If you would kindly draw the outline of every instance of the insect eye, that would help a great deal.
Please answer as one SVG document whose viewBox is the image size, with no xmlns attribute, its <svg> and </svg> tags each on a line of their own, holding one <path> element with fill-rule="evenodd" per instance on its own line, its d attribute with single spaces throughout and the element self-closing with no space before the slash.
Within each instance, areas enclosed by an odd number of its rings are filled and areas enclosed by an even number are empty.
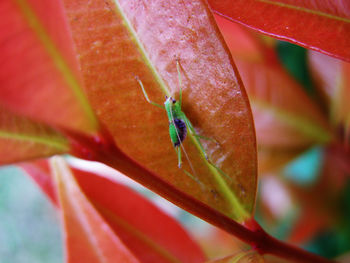
<svg viewBox="0 0 350 263">
<path fill-rule="evenodd" d="M 176 103 L 176 100 L 174 99 L 171 100 L 173 101 L 171 102 Z"/>
<path fill-rule="evenodd" d="M 165 95 L 165 99 L 167 100 L 168 98 L 169 97 Z"/>
</svg>

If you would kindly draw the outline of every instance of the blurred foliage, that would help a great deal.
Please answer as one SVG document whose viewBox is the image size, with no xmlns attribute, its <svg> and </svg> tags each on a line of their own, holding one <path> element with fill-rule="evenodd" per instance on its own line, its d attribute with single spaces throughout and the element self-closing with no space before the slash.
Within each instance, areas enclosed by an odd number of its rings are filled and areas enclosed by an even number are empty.
<svg viewBox="0 0 350 263">
<path fill-rule="evenodd" d="M 315 91 L 313 87 L 307 60 L 307 52 L 308 52 L 305 48 L 283 41 L 278 41 L 277 43 L 276 50 L 280 60 L 286 69 L 290 72 L 292 76 L 300 82 L 305 89 L 309 95 L 313 95 Z"/>
<path fill-rule="evenodd" d="M 329 215 L 332 222 L 317 230 L 304 245 L 300 244 L 307 250 L 328 258 L 334 258 L 346 253 L 350 250 L 350 181 L 347 177 L 342 186 L 338 187 L 336 191 L 329 190 L 336 201 L 331 204 L 331 208 L 334 213 Z M 312 191 L 312 187 L 316 187 L 322 181 L 325 152 L 325 147 L 315 145 L 284 166 L 278 175 L 288 188 L 295 189 L 302 188 L 309 192 L 309 196 L 313 195 L 315 192 L 319 195 L 320 207 L 324 207 L 328 204 L 322 204 L 323 200 L 328 193 L 320 191 Z M 282 63 L 292 76 L 300 82 L 307 93 L 314 98 L 319 97 L 313 85 L 307 61 L 307 50 L 301 47 L 282 41 L 278 41 L 276 48 L 279 58 Z M 255 216 L 258 222 L 273 235 L 278 238 L 284 240 L 288 240 L 288 236 L 292 234 L 293 228 L 301 214 L 300 209 L 295 209 L 286 214 L 284 217 L 271 219 L 271 215 L 265 213 L 266 208 L 261 200 L 258 199 Z M 305 196 L 294 199 L 296 206 L 300 208 L 304 206 Z M 332 178 L 336 181 L 340 178 Z M 334 176 L 339 175 L 334 172 Z M 257 198 L 262 198 L 259 194 Z M 260 183 L 262 178 L 259 178 Z"/>
<path fill-rule="evenodd" d="M 9 166 L 0 168 L 0 263 L 59 263 L 63 262 L 62 235 L 60 231 L 60 224 L 58 216 L 53 206 L 33 181 L 20 170 L 12 166 Z"/>
<path fill-rule="evenodd" d="M 344 254 L 350 250 L 350 227 L 349 223 L 350 219 L 350 180 L 348 180 L 346 186 L 341 194 L 341 198 L 340 200 L 338 209 L 339 213 L 339 223 L 335 226 L 329 229 L 324 230 L 314 237 L 309 243 L 305 245 L 305 248 L 313 252 L 328 258 L 333 258 L 340 255 Z"/>
<path fill-rule="evenodd" d="M 284 171 L 284 177 L 294 183 L 304 187 L 310 186 L 316 182 L 320 175 L 322 167 L 323 155 L 324 149 L 320 146 L 316 146 L 309 149 L 296 158 L 285 166 Z"/>
</svg>

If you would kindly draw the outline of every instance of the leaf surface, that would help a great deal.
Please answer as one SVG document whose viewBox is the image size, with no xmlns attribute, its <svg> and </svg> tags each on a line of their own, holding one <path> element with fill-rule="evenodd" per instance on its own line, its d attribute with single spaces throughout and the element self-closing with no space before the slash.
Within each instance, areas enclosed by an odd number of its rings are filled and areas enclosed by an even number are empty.
<svg viewBox="0 0 350 263">
<path fill-rule="evenodd" d="M 0 106 L 0 164 L 7 164 L 24 160 L 41 157 L 50 156 L 56 154 L 60 154 L 68 152 L 70 147 L 67 140 L 57 131 L 46 125 L 32 121 L 22 116 L 19 116 L 6 110 Z"/>
<path fill-rule="evenodd" d="M 273 162 L 277 165 L 280 161 L 287 160 L 294 156 L 306 147 L 313 143 L 326 143 L 332 139 L 332 132 L 328 125 L 325 117 L 318 107 L 306 94 L 298 83 L 286 72 L 278 61 L 274 50 L 270 43 L 262 39 L 238 25 L 219 16 L 215 16 L 220 29 L 225 39 L 234 58 L 243 80 L 245 84 L 252 107 L 257 137 L 259 153 L 259 163 L 264 167 L 273 166 L 268 164 L 268 162 Z M 281 149 L 285 152 L 278 153 Z"/>
<path fill-rule="evenodd" d="M 175 220 L 166 215 L 148 201 L 124 186 L 105 178 L 90 173 L 74 170 L 74 173 L 82 189 L 101 214 L 121 239 L 138 258 L 142 262 L 203 262 L 205 258 L 202 252 L 198 246 Z"/>
<path fill-rule="evenodd" d="M 99 118 L 111 134 L 118 147 L 133 159 L 179 189 L 191 195 L 214 208 L 239 221 L 249 218 L 253 210 L 256 188 L 256 155 L 254 130 L 249 105 L 241 82 L 237 76 L 235 69 L 207 6 L 202 1 L 151 1 L 146 4 L 141 1 L 117 1 L 116 5 L 111 1 L 97 1 L 91 2 L 66 0 L 65 6 L 79 57 L 84 81 L 89 99 Z M 202 140 L 209 157 L 225 174 L 224 176 L 206 160 L 198 149 L 196 139 L 189 134 L 184 144 L 189 161 L 183 153 L 184 162 L 183 169 L 177 168 L 177 157 L 168 135 L 168 122 L 165 112 L 147 103 L 136 78 L 141 80 L 151 100 L 162 104 L 165 94 L 178 99 L 179 82 L 176 64 L 177 58 L 180 65 L 183 95 L 183 110 L 199 134 L 212 138 L 220 143 Z M 192 174 L 191 178 L 184 170 Z"/>
<path fill-rule="evenodd" d="M 0 64 L 0 105 L 19 114 L 54 125 L 89 133 L 97 132 L 97 122 L 82 90 L 82 83 L 72 41 L 67 26 L 60 1 L 26 0 L 5 0 L 0 3 L 1 16 L 0 21 Z"/>
<path fill-rule="evenodd" d="M 199 247 L 176 221 L 157 208 L 147 200 L 121 184 L 93 173 L 84 172 L 80 170 L 74 169 L 72 171 L 81 189 L 94 207 L 114 232 L 137 258 L 142 262 L 204 262 L 205 256 Z M 55 187 L 46 160 L 29 164 L 30 163 L 21 164 L 21 167 L 33 178 L 57 206 L 56 195 L 53 187 Z"/>
<path fill-rule="evenodd" d="M 329 0 L 310 1 L 296 0 L 240 0 L 233 2 L 229 0 L 209 0 L 210 7 L 217 13 L 231 20 L 248 26 L 258 31 L 280 39 L 289 41 L 308 48 L 342 59 L 346 61 L 350 61 L 350 52 L 349 48 L 350 44 L 350 5 L 348 1 L 344 0 L 339 0 L 335 1 Z"/>
<path fill-rule="evenodd" d="M 116 262 L 135 263 L 139 262 L 134 256 L 126 247 L 100 215 L 86 197 L 79 187 L 67 165 L 62 158 L 57 157 L 52 159 L 51 166 L 55 177 L 57 188 L 59 202 L 62 210 L 63 223 L 65 231 L 66 262 L 71 263 L 75 262 L 98 263 L 108 263 Z"/>
<path fill-rule="evenodd" d="M 55 182 L 53 176 L 50 171 L 50 167 L 48 161 L 48 159 L 40 159 L 42 160 L 38 160 L 31 162 L 24 162 L 19 164 L 19 167 L 25 171 L 37 184 L 50 200 L 55 206 L 59 207 L 59 204 L 57 195 Z"/>
</svg>

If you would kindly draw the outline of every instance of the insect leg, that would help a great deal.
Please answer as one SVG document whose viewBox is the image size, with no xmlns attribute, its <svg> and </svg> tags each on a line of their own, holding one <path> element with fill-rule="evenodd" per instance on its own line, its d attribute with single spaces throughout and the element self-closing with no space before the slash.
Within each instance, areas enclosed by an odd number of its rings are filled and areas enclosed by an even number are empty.
<svg viewBox="0 0 350 263">
<path fill-rule="evenodd" d="M 138 76 L 135 77 L 143 92 L 144 96 L 148 103 L 149 103 L 162 109 L 166 109 L 165 108 L 164 106 L 154 102 L 150 100 L 146 91 L 141 80 L 140 80 Z"/>
<path fill-rule="evenodd" d="M 194 136 L 198 138 L 211 141 L 216 143 L 216 145 L 220 145 L 218 141 L 212 138 L 200 135 L 196 133 L 192 133 L 193 135 Z"/>
<path fill-rule="evenodd" d="M 192 135 L 196 137 L 200 137 L 201 136 L 197 134 L 193 127 L 191 123 L 185 115 L 183 117 L 184 121 L 185 119 L 186 126 L 187 126 L 189 131 Z M 208 160 L 209 159 L 207 154 L 199 140 L 198 139 L 198 144 L 206 160 Z"/>
<path fill-rule="evenodd" d="M 180 147 L 176 147 L 175 150 L 177 152 L 178 160 L 178 167 L 181 168 L 182 164 L 181 152 L 181 148 Z"/>
<path fill-rule="evenodd" d="M 202 153 L 205 158 L 209 164 L 215 168 L 221 175 L 225 177 L 230 181 L 232 180 L 229 176 L 213 163 L 209 158 L 203 146 L 199 140 L 197 140 Z M 191 123 L 186 116 L 183 116 L 189 131 L 191 132 L 191 134 L 197 138 L 201 138 L 213 141 L 217 143 L 218 145 L 218 142 L 214 139 L 207 137 L 199 135 L 198 135 L 194 129 L 194 128 Z"/>
<path fill-rule="evenodd" d="M 220 145 L 218 141 L 212 138 L 204 136 L 197 134 L 191 123 L 185 115 L 184 117 L 186 124 L 188 127 L 192 135 L 198 138 L 211 141 L 215 142 L 218 145 Z"/>
<path fill-rule="evenodd" d="M 200 180 L 190 173 L 184 169 L 185 170 L 183 170 L 185 174 L 201 186 L 202 190 L 206 188 L 206 187 Z"/>
</svg>

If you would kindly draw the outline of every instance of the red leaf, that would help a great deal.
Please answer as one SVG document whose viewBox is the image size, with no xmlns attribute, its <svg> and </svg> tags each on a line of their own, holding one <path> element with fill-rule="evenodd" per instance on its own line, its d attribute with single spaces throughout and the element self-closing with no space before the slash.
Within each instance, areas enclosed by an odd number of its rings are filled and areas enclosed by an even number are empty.
<svg viewBox="0 0 350 263">
<path fill-rule="evenodd" d="M 133 253 L 141 262 L 204 262 L 205 256 L 199 247 L 176 221 L 161 211 L 147 200 L 126 187 L 116 182 L 99 176 L 95 174 L 85 172 L 75 169 L 73 172 L 81 188 L 89 200 L 121 240 Z M 55 195 L 52 188 L 52 180 L 47 169 L 47 161 L 41 161 L 34 164 L 22 164 L 21 166 L 39 185 L 45 193 L 49 196 L 51 200 L 55 201 Z"/>
<path fill-rule="evenodd" d="M 78 262 L 91 263 L 113 263 L 117 262 L 134 263 L 139 262 L 126 247 L 100 215 L 82 192 L 70 171 L 64 160 L 57 157 L 50 164 L 55 175 L 58 195 L 62 214 L 65 233 L 66 259 L 66 263 L 74 263 Z"/>
<path fill-rule="evenodd" d="M 260 171 L 265 171 L 280 165 L 294 157 L 301 151 L 313 143 L 324 143 L 329 141 L 333 136 L 324 115 L 317 106 L 305 93 L 300 85 L 287 73 L 279 62 L 271 44 L 252 32 L 247 30 L 241 26 L 219 16 L 215 16 L 219 27 L 223 35 L 240 72 L 250 99 L 252 108 L 257 136 L 257 140 L 259 152 L 259 167 Z"/>
<path fill-rule="evenodd" d="M 13 111 L 47 123 L 90 133 L 96 131 L 97 124 L 89 105 L 81 89 L 82 84 L 70 34 L 68 32 L 60 1 L 30 0 L 2 0 L 0 4 L 1 15 L 0 20 L 0 59 L 1 63 L 0 70 L 0 104 Z"/>
<path fill-rule="evenodd" d="M 57 206 L 59 205 L 57 198 L 57 195 L 53 179 L 51 174 L 50 173 L 50 168 L 48 163 L 46 159 L 38 161 L 37 161 L 29 163 L 30 162 L 19 164 L 20 168 L 22 168 L 38 185 L 42 190 L 49 198 L 54 205 Z"/>
<path fill-rule="evenodd" d="M 239 69 L 246 87 L 254 113 L 254 117 L 259 145 L 267 145 L 270 147 L 286 147 L 299 148 L 315 141 L 320 142 L 327 142 L 331 136 L 327 122 L 325 117 L 317 106 L 306 94 L 301 87 L 283 68 L 279 62 L 273 49 L 262 41 L 243 29 L 238 25 L 227 20 L 217 16 L 217 22 L 225 38 Z M 249 42 L 250 49 L 246 51 L 247 48 L 241 48 Z M 245 54 L 249 53 L 251 57 L 249 59 Z M 236 35 L 241 37 L 231 38 Z"/>
<path fill-rule="evenodd" d="M 74 170 L 74 173 L 82 189 L 88 197 L 112 228 L 138 258 L 142 262 L 202 262 L 205 258 L 202 252 L 198 246 L 175 220 L 166 215 L 148 201 L 128 188 L 110 180 L 90 173 Z"/>
<path fill-rule="evenodd" d="M 286 40 L 347 61 L 350 61 L 350 4 L 345 1 L 320 0 L 316 1 L 292 0 L 237 0 L 233 2 L 229 0 L 209 0 L 210 5 L 215 12 L 222 15 L 231 20 L 248 26 L 258 31 L 280 39 Z"/>
<path fill-rule="evenodd" d="M 6 164 L 34 158 L 50 156 L 56 154 L 61 154 L 69 151 L 69 145 L 66 139 L 62 135 L 52 128 L 40 123 L 34 122 L 22 116 L 18 116 L 4 109 L 0 105 L 0 164 Z"/>
</svg>

